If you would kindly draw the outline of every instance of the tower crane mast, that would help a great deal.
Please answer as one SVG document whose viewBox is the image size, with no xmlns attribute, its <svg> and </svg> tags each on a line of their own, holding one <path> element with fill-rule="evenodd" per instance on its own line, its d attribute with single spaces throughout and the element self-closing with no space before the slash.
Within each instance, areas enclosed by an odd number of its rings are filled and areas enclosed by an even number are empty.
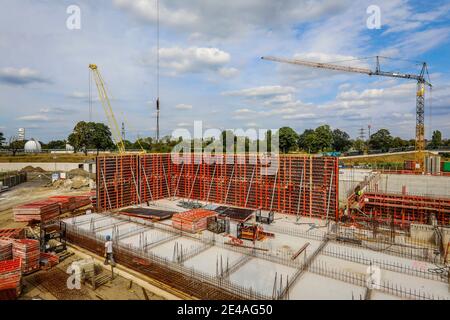
<svg viewBox="0 0 450 320">
<path fill-rule="evenodd" d="M 109 126 L 111 130 L 112 136 L 120 154 L 125 153 L 125 146 L 122 137 L 119 125 L 118 124 L 114 115 L 113 110 L 111 106 L 110 100 L 108 96 L 105 84 L 96 64 L 90 64 L 89 67 L 93 74 L 94 78 L 98 91 L 99 97 L 107 118 Z"/>
<path fill-rule="evenodd" d="M 277 62 L 292 64 L 316 68 L 347 72 L 353 73 L 366 74 L 370 76 L 382 76 L 396 78 L 416 80 L 417 81 L 416 102 L 416 112 L 415 147 L 418 157 L 418 162 L 420 163 L 420 167 L 423 168 L 423 152 L 425 148 L 425 144 L 424 131 L 425 133 L 424 122 L 425 96 L 425 86 L 432 88 L 432 84 L 426 80 L 426 75 L 428 75 L 428 70 L 426 62 L 422 63 L 420 74 L 412 74 L 392 72 L 382 71 L 380 65 L 379 56 L 376 56 L 376 70 L 371 70 L 366 68 L 346 66 L 339 65 L 328 63 L 315 62 L 304 60 L 282 58 L 270 56 L 265 56 L 260 58 L 262 59 Z"/>
</svg>

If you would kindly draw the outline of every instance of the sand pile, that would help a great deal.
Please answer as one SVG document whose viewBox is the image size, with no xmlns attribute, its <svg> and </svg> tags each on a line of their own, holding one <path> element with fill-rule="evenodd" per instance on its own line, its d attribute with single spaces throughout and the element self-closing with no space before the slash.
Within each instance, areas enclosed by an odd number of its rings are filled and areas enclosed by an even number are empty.
<svg viewBox="0 0 450 320">
<path fill-rule="evenodd" d="M 38 172 L 42 173 L 46 172 L 45 170 L 40 167 L 35 167 L 28 165 L 30 166 L 27 166 L 21 169 L 20 171 L 25 172 Z"/>
<path fill-rule="evenodd" d="M 59 189 L 65 189 L 69 190 L 74 189 L 79 189 L 87 187 L 91 187 L 94 183 L 89 177 L 78 176 L 74 176 L 73 178 L 64 179 L 60 179 L 55 181 L 50 185 L 53 187 Z"/>
</svg>

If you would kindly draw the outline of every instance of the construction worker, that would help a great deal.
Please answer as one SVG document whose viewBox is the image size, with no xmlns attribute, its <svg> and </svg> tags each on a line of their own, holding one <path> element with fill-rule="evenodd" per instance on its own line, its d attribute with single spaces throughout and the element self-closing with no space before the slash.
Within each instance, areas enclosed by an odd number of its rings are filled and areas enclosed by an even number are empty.
<svg viewBox="0 0 450 320">
<path fill-rule="evenodd" d="M 111 266 L 115 266 L 115 263 L 113 255 L 113 243 L 110 236 L 108 235 L 106 236 L 105 249 L 105 260 L 104 264 L 106 265 L 110 264 Z"/>
</svg>

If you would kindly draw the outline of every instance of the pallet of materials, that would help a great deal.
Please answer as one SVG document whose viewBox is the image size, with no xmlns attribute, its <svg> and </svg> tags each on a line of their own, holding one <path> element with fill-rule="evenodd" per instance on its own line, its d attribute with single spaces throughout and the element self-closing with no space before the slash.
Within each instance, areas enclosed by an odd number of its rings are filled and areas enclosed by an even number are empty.
<svg viewBox="0 0 450 320">
<path fill-rule="evenodd" d="M 22 268 L 21 263 L 21 259 L 15 259 L 11 260 L 0 261 L 0 300 L 10 300 L 17 299 L 21 292 L 21 277 L 22 275 L 21 270 Z"/>
<path fill-rule="evenodd" d="M 3 228 L 5 229 L 0 229 L 0 238 L 24 238 L 25 232 L 25 228 Z"/>
<path fill-rule="evenodd" d="M 81 195 L 77 196 L 71 196 L 73 200 L 73 201 L 69 207 L 69 210 L 72 211 L 79 208 L 92 204 L 90 195 Z"/>
<path fill-rule="evenodd" d="M 217 214 L 213 211 L 202 209 L 193 209 L 188 211 L 180 213 L 174 214 L 172 218 L 172 225 L 174 228 L 192 233 L 196 233 L 203 230 L 207 229 L 207 221 L 208 217 L 211 217 Z"/>
<path fill-rule="evenodd" d="M 40 264 L 42 267 L 42 269 L 48 269 L 58 264 L 59 262 L 59 256 L 55 254 L 51 253 L 40 252 Z"/>
<path fill-rule="evenodd" d="M 58 202 L 54 200 L 39 200 L 15 207 L 13 209 L 14 218 L 15 222 L 45 221 L 51 220 L 59 216 L 60 212 L 60 207 Z"/>
<path fill-rule="evenodd" d="M 7 239 L 0 239 L 0 261 L 9 260 L 13 259 L 12 258 L 12 244 L 11 240 Z"/>
<path fill-rule="evenodd" d="M 26 274 L 30 273 L 39 269 L 40 265 L 40 244 L 38 240 L 26 239 L 20 239 L 16 240 L 12 240 L 13 259 L 17 259 L 20 258 L 22 262 L 22 273 Z"/>
<path fill-rule="evenodd" d="M 151 208 L 128 208 L 120 211 L 120 214 L 137 217 L 145 219 L 158 220 L 158 221 L 168 219 L 172 217 L 175 212 L 171 211 L 155 209 Z"/>
<path fill-rule="evenodd" d="M 51 196 L 53 197 L 49 197 L 48 200 L 53 200 L 57 202 L 59 204 L 61 212 L 62 213 L 68 212 L 71 205 L 74 201 L 73 197 L 69 196 Z"/>
<path fill-rule="evenodd" d="M 53 196 L 48 198 L 48 200 L 52 200 L 58 202 L 59 206 L 60 204 L 61 213 L 65 213 L 91 204 L 91 202 L 90 195 L 72 196 L 64 196 L 60 195 L 58 196 Z"/>
<path fill-rule="evenodd" d="M 252 217 L 254 210 L 250 209 L 234 207 L 224 206 L 220 206 L 214 209 L 217 213 L 218 213 L 220 218 L 228 218 L 235 221 L 240 222 L 244 222 L 248 220 Z"/>
</svg>

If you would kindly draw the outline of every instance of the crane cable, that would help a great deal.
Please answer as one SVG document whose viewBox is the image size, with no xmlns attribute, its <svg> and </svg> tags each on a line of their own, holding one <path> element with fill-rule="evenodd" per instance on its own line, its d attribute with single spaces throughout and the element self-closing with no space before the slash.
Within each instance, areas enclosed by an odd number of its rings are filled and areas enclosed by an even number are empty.
<svg viewBox="0 0 450 320">
<path fill-rule="evenodd" d="M 157 123 L 156 142 L 158 143 L 160 138 L 159 127 L 160 108 L 159 103 L 159 91 L 160 83 L 159 85 L 160 77 L 160 51 L 159 53 L 160 47 L 160 37 L 159 6 L 159 0 L 156 0 L 156 13 L 157 17 L 156 22 L 156 38 L 157 42 L 156 63 L 156 92 L 157 100 L 156 98 L 157 118 Z"/>
</svg>

